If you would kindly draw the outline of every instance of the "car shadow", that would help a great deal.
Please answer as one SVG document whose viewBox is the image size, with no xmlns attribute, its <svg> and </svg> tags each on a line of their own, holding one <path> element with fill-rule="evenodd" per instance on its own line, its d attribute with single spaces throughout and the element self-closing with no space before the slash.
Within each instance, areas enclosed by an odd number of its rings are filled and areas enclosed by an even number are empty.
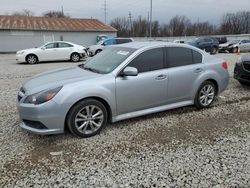
<svg viewBox="0 0 250 188">
<path fill-rule="evenodd" d="M 50 64 L 54 63 L 52 64 L 61 63 L 66 63 L 75 64 L 82 63 L 86 62 L 86 59 L 83 59 L 78 62 L 74 62 L 66 60 L 64 61 L 47 61 L 39 62 L 35 64 L 31 64 L 33 65 L 44 64 Z M 21 62 L 16 62 L 17 65 L 32 65 L 26 62 L 23 62 L 19 63 Z"/>
</svg>

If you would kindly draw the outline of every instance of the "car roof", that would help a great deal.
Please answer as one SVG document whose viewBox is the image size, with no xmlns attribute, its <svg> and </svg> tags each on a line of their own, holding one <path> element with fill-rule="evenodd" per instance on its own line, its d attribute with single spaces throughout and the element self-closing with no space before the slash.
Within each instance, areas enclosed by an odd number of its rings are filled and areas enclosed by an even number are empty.
<svg viewBox="0 0 250 188">
<path fill-rule="evenodd" d="M 166 46 L 167 48 L 167 46 L 171 47 L 169 46 L 176 47 L 186 47 L 192 49 L 193 47 L 187 44 L 182 44 L 170 42 L 153 41 L 149 41 L 145 42 L 133 42 L 127 43 L 116 45 L 116 46 L 128 48 L 140 49 L 142 48 L 149 47 Z"/>
</svg>

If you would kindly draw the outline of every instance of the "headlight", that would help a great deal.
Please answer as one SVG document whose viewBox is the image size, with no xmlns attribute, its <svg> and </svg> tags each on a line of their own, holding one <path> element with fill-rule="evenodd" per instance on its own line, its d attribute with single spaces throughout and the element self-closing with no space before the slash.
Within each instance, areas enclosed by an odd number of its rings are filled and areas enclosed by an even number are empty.
<svg viewBox="0 0 250 188">
<path fill-rule="evenodd" d="M 62 89 L 62 86 L 54 89 L 53 89 L 45 91 L 40 92 L 29 96 L 25 99 L 24 103 L 26 103 L 38 105 L 46 102 L 50 100 L 54 97 L 55 97 L 58 92 Z"/>
<path fill-rule="evenodd" d="M 24 54 L 24 51 L 21 51 L 17 52 L 17 55 L 21 55 Z"/>
</svg>

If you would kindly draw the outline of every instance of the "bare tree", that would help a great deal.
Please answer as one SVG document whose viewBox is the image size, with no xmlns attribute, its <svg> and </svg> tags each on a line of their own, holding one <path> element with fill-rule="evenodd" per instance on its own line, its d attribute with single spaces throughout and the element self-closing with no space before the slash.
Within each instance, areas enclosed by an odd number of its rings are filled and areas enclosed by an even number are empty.
<svg viewBox="0 0 250 188">
<path fill-rule="evenodd" d="M 162 24 L 159 30 L 161 30 L 159 32 L 159 36 L 164 37 L 170 37 L 169 25 L 168 24 L 164 24 L 163 26 Z"/>
<path fill-rule="evenodd" d="M 35 13 L 34 12 L 27 9 L 23 9 L 22 11 L 17 11 L 12 13 L 11 15 L 16 16 L 35 16 Z"/>
<path fill-rule="evenodd" d="M 64 12 L 60 11 L 53 10 L 45 12 L 41 15 L 44 17 L 53 18 L 70 18 L 70 15 L 65 15 Z"/>
<path fill-rule="evenodd" d="M 180 16 L 178 15 L 176 16 L 170 20 L 169 25 L 169 29 L 171 37 L 172 36 L 183 36 L 187 34 L 187 28 L 190 27 L 191 23 L 191 22 L 187 17 L 183 16 Z"/>
<path fill-rule="evenodd" d="M 198 23 L 194 23 L 190 25 L 187 29 L 186 35 L 190 36 L 197 35 L 195 36 L 207 35 L 211 35 L 216 33 L 216 29 L 215 26 L 212 25 L 208 22 L 200 22 Z"/>
<path fill-rule="evenodd" d="M 239 11 L 241 12 L 233 13 L 228 13 L 223 16 L 222 21 L 220 28 L 220 33 L 223 34 L 245 34 L 250 32 L 250 11 Z"/>
<path fill-rule="evenodd" d="M 148 23 L 147 19 L 143 18 L 140 16 L 136 19 L 138 20 L 133 21 L 132 27 L 133 29 L 132 28 L 133 32 L 132 30 L 134 36 L 137 37 L 146 37 L 146 35 L 148 27 Z"/>
<path fill-rule="evenodd" d="M 225 34 L 243 34 L 250 33 L 250 11 L 241 11 L 236 13 L 228 13 L 223 16 L 221 24 L 218 28 L 212 24 L 208 22 L 196 22 L 192 23 L 187 17 L 178 15 L 174 17 L 167 23 L 160 25 L 158 21 L 152 21 L 152 36 L 155 37 L 181 36 L 195 36 L 193 35 L 200 36 L 204 35 Z M 118 36 L 128 37 L 129 36 L 140 37 L 144 37 L 148 36 L 148 32 L 149 28 L 148 20 L 140 16 L 132 22 L 132 30 L 131 28 L 129 19 L 125 18 L 117 18 L 112 21 L 111 25 L 118 30 Z"/>
<path fill-rule="evenodd" d="M 130 23 L 129 19 L 125 18 L 127 17 L 124 17 L 120 18 L 116 18 L 111 21 L 110 25 L 118 30 L 117 35 L 120 36 L 125 37 L 129 37 L 130 32 L 131 34 L 130 27 Z"/>
</svg>

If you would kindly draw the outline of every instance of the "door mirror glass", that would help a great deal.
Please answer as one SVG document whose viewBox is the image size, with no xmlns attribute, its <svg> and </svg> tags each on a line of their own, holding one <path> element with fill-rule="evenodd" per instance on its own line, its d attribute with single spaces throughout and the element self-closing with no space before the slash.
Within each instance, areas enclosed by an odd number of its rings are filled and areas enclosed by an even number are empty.
<svg viewBox="0 0 250 188">
<path fill-rule="evenodd" d="M 137 76 L 138 75 L 138 71 L 136 68 L 132 67 L 129 67 L 129 66 L 125 68 L 122 73 L 122 76 Z"/>
</svg>

